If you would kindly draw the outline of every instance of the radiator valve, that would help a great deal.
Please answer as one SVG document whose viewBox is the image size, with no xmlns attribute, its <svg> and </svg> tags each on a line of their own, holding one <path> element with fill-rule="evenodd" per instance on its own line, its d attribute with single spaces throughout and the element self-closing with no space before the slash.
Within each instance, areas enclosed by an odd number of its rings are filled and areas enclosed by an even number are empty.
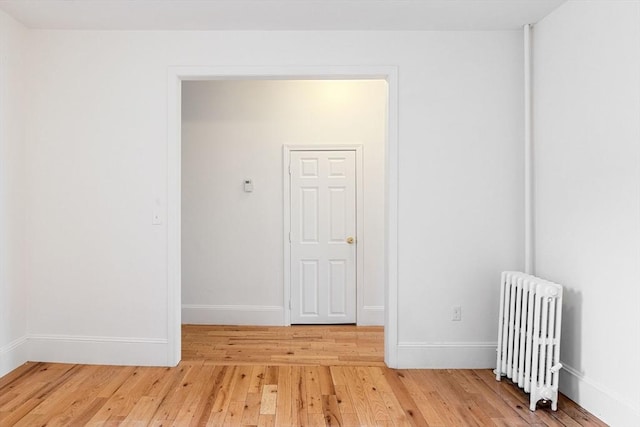
<svg viewBox="0 0 640 427">
<path fill-rule="evenodd" d="M 550 370 L 552 373 L 556 373 L 563 367 L 562 363 L 558 363 L 550 368 Z"/>
</svg>

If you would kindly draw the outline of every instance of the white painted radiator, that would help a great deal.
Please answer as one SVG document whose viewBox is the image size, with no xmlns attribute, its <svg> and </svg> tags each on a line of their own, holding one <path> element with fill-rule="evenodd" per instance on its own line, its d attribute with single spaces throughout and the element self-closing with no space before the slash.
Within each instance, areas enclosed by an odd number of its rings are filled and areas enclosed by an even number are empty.
<svg viewBox="0 0 640 427">
<path fill-rule="evenodd" d="M 560 344 L 562 297 L 562 286 L 530 275 L 518 272 L 503 272 L 501 279 L 499 322 L 496 372 L 496 378 L 499 382 L 504 375 L 530 394 L 530 410 L 534 411 L 539 400 L 552 401 L 552 410 L 557 411 L 559 371 L 562 367 L 560 360 Z"/>
</svg>

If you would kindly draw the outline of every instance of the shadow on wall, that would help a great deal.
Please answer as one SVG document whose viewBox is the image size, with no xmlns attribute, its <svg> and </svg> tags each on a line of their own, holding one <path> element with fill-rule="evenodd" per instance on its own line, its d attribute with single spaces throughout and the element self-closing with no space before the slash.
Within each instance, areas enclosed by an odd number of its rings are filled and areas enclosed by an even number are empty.
<svg viewBox="0 0 640 427">
<path fill-rule="evenodd" d="M 560 371 L 560 391 L 575 400 L 579 399 L 579 390 L 576 386 L 578 382 L 572 381 L 568 381 L 566 377 L 571 374 L 565 370 L 567 369 L 571 370 L 583 377 L 581 356 L 582 354 L 582 305 L 583 300 L 582 293 L 571 288 L 565 287 L 563 291 L 562 325 L 560 355 L 565 372 Z"/>
</svg>

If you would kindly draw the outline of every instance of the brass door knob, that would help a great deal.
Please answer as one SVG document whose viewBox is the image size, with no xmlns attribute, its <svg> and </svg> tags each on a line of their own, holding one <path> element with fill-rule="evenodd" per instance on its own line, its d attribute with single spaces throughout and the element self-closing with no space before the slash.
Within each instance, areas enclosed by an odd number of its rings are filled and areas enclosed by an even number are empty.
<svg viewBox="0 0 640 427">
<path fill-rule="evenodd" d="M 354 237 L 350 237 L 352 236 L 346 238 L 346 242 L 349 244 L 353 244 L 355 241 Z"/>
</svg>

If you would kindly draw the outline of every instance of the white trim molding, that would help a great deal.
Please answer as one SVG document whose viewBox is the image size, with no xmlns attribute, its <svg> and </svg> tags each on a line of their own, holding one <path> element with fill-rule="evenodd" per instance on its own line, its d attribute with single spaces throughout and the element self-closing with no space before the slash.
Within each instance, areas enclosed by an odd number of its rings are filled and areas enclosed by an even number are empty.
<svg viewBox="0 0 640 427">
<path fill-rule="evenodd" d="M 560 372 L 559 391 L 561 392 L 600 419 L 610 425 L 617 426 L 640 426 L 640 402 L 636 402 L 634 408 L 634 403 L 593 380 L 587 377 L 576 369 L 562 361 L 563 367 Z"/>
<path fill-rule="evenodd" d="M 429 369 L 472 369 L 495 368 L 497 342 L 399 342 L 398 347 L 398 368 Z"/>
<path fill-rule="evenodd" d="M 42 361 L 55 363 L 123 365 L 144 366 L 167 366 L 167 350 L 168 340 L 164 338 L 150 338 L 66 335 L 42 334 L 42 335 L 28 335 L 28 361 Z"/>
<path fill-rule="evenodd" d="M 28 336 L 23 336 L 14 340 L 2 347 L 0 347 L 0 377 L 2 377 L 28 361 Z"/>
<path fill-rule="evenodd" d="M 231 325 L 283 326 L 283 306 L 241 305 L 210 305 L 182 304 L 182 323 L 187 324 Z"/>
</svg>

